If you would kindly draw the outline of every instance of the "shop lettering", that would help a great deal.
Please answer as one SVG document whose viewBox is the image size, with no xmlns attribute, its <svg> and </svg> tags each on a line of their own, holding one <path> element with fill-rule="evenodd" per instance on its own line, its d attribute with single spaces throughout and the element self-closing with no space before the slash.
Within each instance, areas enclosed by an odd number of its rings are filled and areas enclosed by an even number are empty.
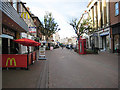
<svg viewBox="0 0 120 90">
<path fill-rule="evenodd" d="M 21 17 L 25 19 L 26 19 L 27 16 L 29 20 L 30 18 L 30 16 L 28 12 L 22 12 Z M 24 16 L 23 17 L 23 15 L 24 15 Z"/>
<path fill-rule="evenodd" d="M 8 35 L 15 36 L 15 33 L 12 31 L 8 29 L 3 28 L 3 33 Z"/>
<path fill-rule="evenodd" d="M 10 62 L 10 66 L 12 66 L 12 62 L 14 62 L 14 66 L 16 66 L 16 63 L 15 58 L 9 59 L 11 58 L 7 58 L 6 65 L 7 67 L 8 65 L 9 60 Z"/>
</svg>

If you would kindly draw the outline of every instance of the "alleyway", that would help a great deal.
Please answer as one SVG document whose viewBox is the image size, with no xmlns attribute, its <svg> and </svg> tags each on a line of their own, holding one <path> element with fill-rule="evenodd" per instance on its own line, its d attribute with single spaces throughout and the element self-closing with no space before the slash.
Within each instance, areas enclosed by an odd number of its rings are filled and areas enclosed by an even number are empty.
<svg viewBox="0 0 120 90">
<path fill-rule="evenodd" d="M 91 55 L 93 54 L 87 55 L 79 55 L 73 51 L 71 51 L 67 49 L 64 48 L 63 50 L 61 49 L 62 48 L 51 51 L 47 51 L 47 56 L 49 63 L 49 88 L 117 88 L 118 86 L 118 65 L 117 63 L 118 59 L 117 55 L 108 53 L 101 52 L 99 55 Z"/>
</svg>

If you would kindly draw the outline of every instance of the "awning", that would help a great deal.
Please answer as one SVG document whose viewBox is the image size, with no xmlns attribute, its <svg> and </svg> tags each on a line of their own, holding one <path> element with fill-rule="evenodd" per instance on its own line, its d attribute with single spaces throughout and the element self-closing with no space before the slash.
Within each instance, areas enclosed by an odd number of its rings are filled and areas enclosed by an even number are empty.
<svg viewBox="0 0 120 90">
<path fill-rule="evenodd" d="M 13 39 L 13 37 L 9 35 L 3 34 L 1 35 L 0 36 L 2 38 L 6 38 Z"/>
<path fill-rule="evenodd" d="M 109 35 L 109 32 L 103 32 L 105 33 L 101 33 L 100 36 L 104 36 Z"/>
</svg>

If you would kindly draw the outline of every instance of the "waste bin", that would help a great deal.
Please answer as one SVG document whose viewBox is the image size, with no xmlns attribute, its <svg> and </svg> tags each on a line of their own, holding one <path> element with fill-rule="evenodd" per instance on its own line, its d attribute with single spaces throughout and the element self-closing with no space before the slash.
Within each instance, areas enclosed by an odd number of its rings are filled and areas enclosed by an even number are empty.
<svg viewBox="0 0 120 90">
<path fill-rule="evenodd" d="M 98 54 L 99 52 L 99 48 L 97 47 L 94 48 L 94 53 Z"/>
</svg>

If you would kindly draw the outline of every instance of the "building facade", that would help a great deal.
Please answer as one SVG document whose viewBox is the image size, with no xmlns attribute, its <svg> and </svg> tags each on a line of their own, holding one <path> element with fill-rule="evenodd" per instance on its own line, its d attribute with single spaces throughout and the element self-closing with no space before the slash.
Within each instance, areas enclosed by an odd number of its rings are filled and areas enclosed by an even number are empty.
<svg viewBox="0 0 120 90">
<path fill-rule="evenodd" d="M 14 42 L 13 40 L 16 39 L 20 38 L 20 33 L 23 32 L 28 32 L 28 27 L 27 25 L 17 12 L 15 8 L 12 6 L 14 6 L 12 1 L 10 0 L 12 2 L 4 1 L 5 2 L 0 1 L 0 10 L 2 14 L 2 29 L 0 37 L 2 41 L 2 54 L 15 54 L 20 52 L 20 45 Z"/>
<path fill-rule="evenodd" d="M 95 47 L 99 47 L 101 50 L 106 51 L 110 51 L 111 49 L 111 44 L 110 29 L 110 18 L 109 14 L 110 16 L 109 12 L 110 8 L 108 7 L 110 7 L 110 3 L 109 0 L 100 0 L 102 1 L 98 0 L 91 0 L 88 5 L 88 7 L 87 5 L 88 11 L 92 21 L 92 26 L 94 30 L 94 31 L 90 36 L 89 34 L 90 38 L 90 46 L 91 46 L 93 42 L 95 46 Z"/>
<path fill-rule="evenodd" d="M 41 28 L 40 25 L 42 25 L 42 24 L 38 17 L 33 15 L 32 16 L 33 20 L 35 25 L 36 25 L 36 34 L 38 35 L 36 35 L 39 40 L 42 41 L 43 40 L 42 36 L 43 36 L 41 32 Z"/>
<path fill-rule="evenodd" d="M 19 1 L 19 2 L 16 0 L 18 4 L 16 5 L 18 8 L 18 10 L 17 10 L 22 19 L 24 20 L 28 27 L 28 32 L 24 33 L 21 33 L 21 38 L 26 38 L 30 39 L 35 40 L 35 39 L 37 36 L 36 25 L 35 25 L 31 14 L 28 7 L 26 7 L 24 2 Z M 26 46 L 22 46 L 21 44 L 21 53 L 27 53 L 27 47 Z M 30 52 L 34 51 L 34 47 L 30 47 Z"/>
<path fill-rule="evenodd" d="M 120 45 L 119 47 L 120 43 L 120 1 L 119 0 L 115 0 L 115 2 L 110 2 L 110 16 L 111 30 L 111 39 L 112 37 L 111 42 L 112 52 L 118 52 L 118 49 L 120 49 Z"/>
</svg>

